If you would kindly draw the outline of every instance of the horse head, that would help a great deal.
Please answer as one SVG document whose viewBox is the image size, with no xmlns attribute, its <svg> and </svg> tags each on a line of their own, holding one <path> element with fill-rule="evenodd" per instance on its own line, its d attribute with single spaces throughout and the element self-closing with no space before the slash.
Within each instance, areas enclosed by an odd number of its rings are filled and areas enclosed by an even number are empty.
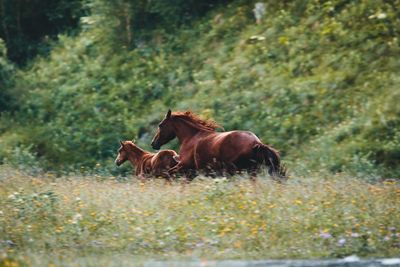
<svg viewBox="0 0 400 267">
<path fill-rule="evenodd" d="M 151 144 L 152 148 L 157 150 L 161 148 L 160 147 L 176 137 L 176 134 L 173 125 L 171 114 L 171 110 L 168 110 L 168 111 L 164 119 L 159 123 L 157 132 L 156 132 L 155 136 L 154 136 Z"/>
<path fill-rule="evenodd" d="M 128 161 L 128 152 L 127 145 L 122 141 L 120 141 L 121 146 L 118 150 L 118 154 L 116 160 L 115 158 L 115 163 L 118 167 L 119 166 L 125 162 L 127 159 Z"/>
</svg>

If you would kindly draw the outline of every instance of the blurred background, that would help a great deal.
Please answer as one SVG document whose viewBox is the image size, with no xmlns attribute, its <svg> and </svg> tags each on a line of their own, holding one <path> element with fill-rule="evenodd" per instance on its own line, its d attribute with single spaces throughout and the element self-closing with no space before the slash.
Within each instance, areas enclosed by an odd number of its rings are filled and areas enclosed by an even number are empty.
<svg viewBox="0 0 400 267">
<path fill-rule="evenodd" d="M 296 1 L 202 0 L 0 0 L 0 163 L 18 167 L 31 171 L 76 172 L 96 171 L 115 174 L 121 174 L 131 170 L 129 165 L 119 169 L 113 163 L 120 140 L 136 139 L 139 146 L 152 151 L 149 144 L 159 122 L 170 107 L 173 111 L 192 110 L 204 118 L 215 120 L 227 130 L 240 129 L 253 131 L 266 143 L 280 150 L 290 172 L 303 175 L 313 172 L 335 173 L 344 172 L 370 180 L 399 177 L 400 173 L 400 0 L 300 0 Z M 176 141 L 165 147 L 178 149 Z"/>
</svg>

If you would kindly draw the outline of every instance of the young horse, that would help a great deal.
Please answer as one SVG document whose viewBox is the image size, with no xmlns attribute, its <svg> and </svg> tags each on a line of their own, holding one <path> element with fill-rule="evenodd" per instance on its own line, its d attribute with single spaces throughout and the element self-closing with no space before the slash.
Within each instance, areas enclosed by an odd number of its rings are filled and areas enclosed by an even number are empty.
<svg viewBox="0 0 400 267">
<path fill-rule="evenodd" d="M 145 177 L 153 176 L 157 177 L 160 176 L 164 178 L 168 181 L 170 181 L 170 176 L 168 170 L 177 165 L 179 157 L 175 151 L 171 150 L 162 150 L 155 154 L 149 152 L 141 149 L 132 141 L 120 141 L 121 146 L 118 150 L 118 155 L 115 161 L 116 165 L 119 166 L 127 160 L 131 162 L 132 166 L 136 166 L 136 175 L 143 181 Z"/>
<path fill-rule="evenodd" d="M 216 128 L 223 128 L 212 121 L 204 121 L 190 112 L 177 112 L 171 113 L 170 109 L 160 124 L 151 144 L 154 149 L 159 149 L 164 144 L 177 137 L 180 143 L 180 161 L 176 166 L 169 170 L 170 174 L 180 171 L 190 175 L 190 170 L 200 170 L 205 171 L 207 175 L 212 171 L 218 174 L 225 171 L 232 175 L 238 171 L 246 170 L 254 177 L 259 167 L 264 163 L 268 166 L 270 175 L 285 177 L 285 169 L 281 166 L 279 153 L 273 148 L 262 143 L 256 135 L 248 131 L 215 132 Z"/>
</svg>

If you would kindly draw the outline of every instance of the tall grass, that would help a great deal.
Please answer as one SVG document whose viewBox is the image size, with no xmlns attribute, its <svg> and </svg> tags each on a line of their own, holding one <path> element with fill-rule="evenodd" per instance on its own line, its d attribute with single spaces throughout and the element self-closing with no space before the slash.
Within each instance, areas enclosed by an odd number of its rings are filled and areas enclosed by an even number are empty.
<svg viewBox="0 0 400 267">
<path fill-rule="evenodd" d="M 91 176 L 87 177 L 55 177 L 49 174 L 33 177 L 3 167 L 0 172 L 0 262 L 44 266 L 52 263 L 56 264 L 67 263 L 82 265 L 111 264 L 116 258 L 121 263 L 126 260 L 167 259 L 221 259 L 312 258 L 340 257 L 353 254 L 365 257 L 399 255 L 400 197 L 400 187 L 394 182 L 371 184 L 343 175 L 321 178 L 307 177 L 290 179 L 286 184 L 278 184 L 265 177 L 260 177 L 255 184 L 244 177 L 237 177 L 231 181 L 222 178 L 213 180 L 200 177 L 187 185 L 176 183 L 167 186 L 161 179 L 142 184 L 136 181 L 120 182 L 114 177 Z"/>
</svg>

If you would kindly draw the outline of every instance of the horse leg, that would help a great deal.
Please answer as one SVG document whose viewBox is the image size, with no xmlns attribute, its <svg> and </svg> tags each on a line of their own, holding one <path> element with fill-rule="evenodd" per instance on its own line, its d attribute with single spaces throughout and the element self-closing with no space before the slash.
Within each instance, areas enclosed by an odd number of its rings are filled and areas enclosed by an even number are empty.
<svg viewBox="0 0 400 267">
<path fill-rule="evenodd" d="M 167 173 L 169 177 L 173 176 L 174 175 L 182 170 L 184 166 L 180 161 L 178 164 L 177 164 L 173 167 L 167 170 Z"/>
<path fill-rule="evenodd" d="M 250 179 L 253 183 L 255 185 L 257 181 L 257 177 L 260 166 L 259 165 L 255 160 L 250 160 L 251 163 L 250 164 L 247 169 L 247 173 L 248 173 Z"/>
<path fill-rule="evenodd" d="M 233 163 L 225 163 L 227 164 L 223 164 L 225 165 L 223 169 L 224 169 L 227 176 L 227 177 L 231 178 L 236 174 L 237 174 L 239 170 L 237 166 Z"/>
<path fill-rule="evenodd" d="M 189 169 L 186 169 L 182 170 L 181 168 L 181 173 L 183 174 L 183 178 L 181 183 L 182 187 L 181 188 L 181 192 L 183 192 L 188 184 L 193 180 L 195 176 L 195 172 L 193 170 Z"/>
<path fill-rule="evenodd" d="M 144 184 L 146 181 L 146 179 L 143 173 L 142 173 L 138 175 L 138 177 L 140 181 L 141 184 Z"/>
<path fill-rule="evenodd" d="M 145 190 L 145 183 L 146 179 L 143 173 L 139 173 L 137 176 L 139 181 L 140 191 L 140 192 L 144 192 Z"/>
<path fill-rule="evenodd" d="M 191 169 L 187 169 L 184 174 L 186 179 L 189 183 L 191 181 L 195 178 L 196 174 L 196 171 Z"/>
<path fill-rule="evenodd" d="M 168 184 L 168 185 L 172 185 L 172 181 L 171 176 L 168 171 L 169 170 L 164 170 L 161 175 L 165 180 L 165 185 Z"/>
<path fill-rule="evenodd" d="M 255 183 L 256 181 L 257 183 L 257 170 L 256 168 L 252 168 L 248 170 L 248 173 L 250 177 L 250 180 Z"/>
<path fill-rule="evenodd" d="M 180 171 L 183 167 L 183 163 L 182 165 L 180 161 L 178 164 L 171 168 L 167 170 L 167 171 L 169 175 L 173 175 Z"/>
</svg>

